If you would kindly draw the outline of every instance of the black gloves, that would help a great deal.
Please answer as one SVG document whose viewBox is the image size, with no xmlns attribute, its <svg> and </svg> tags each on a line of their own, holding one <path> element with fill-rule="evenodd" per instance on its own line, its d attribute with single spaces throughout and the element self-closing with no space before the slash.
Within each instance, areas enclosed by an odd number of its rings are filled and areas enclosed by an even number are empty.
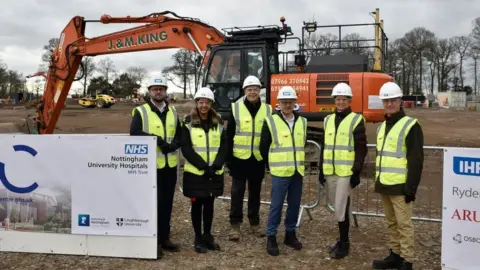
<svg viewBox="0 0 480 270">
<path fill-rule="evenodd" d="M 405 198 L 405 201 L 407 204 L 411 202 L 415 201 L 415 195 L 413 194 L 406 193 L 404 194 Z"/>
<path fill-rule="evenodd" d="M 360 184 L 360 174 L 359 172 L 355 173 L 355 171 L 352 176 L 351 174 L 350 180 L 350 184 L 352 189 L 356 187 Z"/>
<path fill-rule="evenodd" d="M 319 182 L 323 187 L 326 181 L 325 177 L 322 170 L 320 170 L 319 172 L 319 176 L 318 178 Z"/>
</svg>

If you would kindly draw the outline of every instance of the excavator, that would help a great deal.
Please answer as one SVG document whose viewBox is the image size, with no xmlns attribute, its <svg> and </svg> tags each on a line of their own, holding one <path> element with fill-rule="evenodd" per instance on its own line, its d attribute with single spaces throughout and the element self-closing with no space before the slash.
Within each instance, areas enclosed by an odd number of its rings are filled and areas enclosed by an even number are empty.
<svg viewBox="0 0 480 270">
<path fill-rule="evenodd" d="M 98 20 L 88 20 L 80 16 L 73 17 L 60 34 L 58 45 L 51 55 L 51 59 L 46 78 L 46 85 L 42 100 L 37 106 L 37 116 L 28 123 L 37 125 L 28 130 L 36 130 L 40 134 L 52 134 L 59 118 L 72 82 L 81 78 L 75 78 L 83 57 L 174 48 L 182 48 L 199 53 L 198 67 L 202 69 L 201 85 L 210 87 L 214 92 L 216 100 L 215 107 L 226 120 L 232 104 L 243 98 L 242 81 L 249 75 L 256 75 L 263 84 L 263 99 L 274 107 L 277 105 L 276 93 L 283 84 L 293 86 L 298 94 L 299 113 L 311 121 L 322 121 L 325 116 L 333 112 L 334 104 L 330 96 L 333 86 L 340 82 L 345 82 L 353 88 L 353 97 L 352 110 L 363 114 L 367 122 L 377 122 L 383 120 L 383 111 L 377 95 L 382 84 L 388 81 L 394 81 L 392 77 L 384 72 L 382 66 L 386 52 L 386 36 L 383 31 L 383 23 L 379 19 L 379 12 L 377 8 L 375 23 L 357 25 L 375 25 L 375 61 L 373 70 L 365 57 L 354 55 L 317 55 L 318 49 L 305 49 L 304 32 L 302 38 L 294 37 L 290 26 L 285 23 L 285 17 L 280 17 L 281 25 L 224 28 L 222 32 L 210 25 L 195 18 L 179 16 L 173 12 L 168 11 L 150 14 L 142 17 L 113 17 L 105 14 Z M 143 25 L 93 38 L 86 38 L 85 33 L 87 23 L 121 24 L 132 24 L 137 23 Z M 297 40 L 299 49 L 294 51 L 280 52 L 279 46 L 292 39 Z M 294 54 L 294 67 L 280 72 L 281 57 L 285 66 L 288 61 L 288 54 Z M 304 22 L 302 33 L 305 29 L 310 33 L 316 29 L 329 26 L 319 26 Z M 339 30 L 355 25 L 338 25 Z"/>
</svg>

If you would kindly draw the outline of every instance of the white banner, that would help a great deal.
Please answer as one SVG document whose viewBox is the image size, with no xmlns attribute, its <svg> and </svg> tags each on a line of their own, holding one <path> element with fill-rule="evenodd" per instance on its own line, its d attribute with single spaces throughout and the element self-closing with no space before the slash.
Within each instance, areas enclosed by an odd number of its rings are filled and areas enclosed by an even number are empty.
<svg viewBox="0 0 480 270">
<path fill-rule="evenodd" d="M 4 229 L 32 232 L 43 232 L 97 235 L 141 236 L 156 236 L 156 137 L 87 135 L 2 135 L 0 143 L 0 223 L 6 220 Z M 2 216 L 2 207 L 6 214 Z"/>
<path fill-rule="evenodd" d="M 442 266 L 451 269 L 459 269 L 463 270 L 472 269 L 479 269 L 480 261 L 480 149 L 456 148 L 446 148 L 444 155 L 443 192 L 442 242 Z"/>
</svg>

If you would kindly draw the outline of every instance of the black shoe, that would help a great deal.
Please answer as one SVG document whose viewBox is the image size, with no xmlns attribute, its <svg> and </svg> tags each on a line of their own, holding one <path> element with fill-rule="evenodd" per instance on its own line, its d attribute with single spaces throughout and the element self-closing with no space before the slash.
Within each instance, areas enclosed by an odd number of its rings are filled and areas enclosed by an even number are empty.
<svg viewBox="0 0 480 270">
<path fill-rule="evenodd" d="M 337 259 L 341 259 L 345 257 L 349 254 L 350 245 L 349 241 L 341 241 L 341 240 L 337 242 L 336 247 L 332 252 L 333 254 L 332 258 Z"/>
<path fill-rule="evenodd" d="M 159 259 L 163 258 L 164 255 L 162 249 L 161 245 L 157 245 L 157 259 Z"/>
<path fill-rule="evenodd" d="M 220 250 L 220 248 L 219 244 L 215 242 L 213 236 L 210 234 L 204 234 L 202 237 L 203 241 L 208 249 L 213 250 Z"/>
<path fill-rule="evenodd" d="M 180 249 L 180 245 L 174 243 L 169 240 L 168 240 L 161 244 L 161 245 L 163 249 L 172 252 L 178 252 Z"/>
<path fill-rule="evenodd" d="M 295 232 L 286 232 L 284 240 L 284 244 L 293 248 L 296 250 L 301 250 L 303 246 L 301 242 L 296 238 L 296 236 Z"/>
<path fill-rule="evenodd" d="M 269 255 L 273 256 L 277 256 L 279 255 L 279 251 L 276 239 L 276 236 L 268 236 L 267 243 L 267 251 Z"/>
<path fill-rule="evenodd" d="M 402 261 L 402 265 L 397 269 L 402 270 L 412 270 L 413 268 L 413 264 L 404 260 Z"/>
<path fill-rule="evenodd" d="M 399 255 L 395 253 L 390 249 L 389 251 L 390 253 L 388 256 L 383 259 L 379 260 L 374 260 L 372 266 L 375 269 L 392 269 L 390 268 L 396 269 L 400 268 L 402 265 L 403 260 Z"/>
<path fill-rule="evenodd" d="M 331 253 L 335 252 L 335 251 L 338 247 L 338 246 L 340 243 L 340 239 L 337 239 L 337 241 L 334 245 L 330 246 L 329 247 L 329 252 Z"/>
<path fill-rule="evenodd" d="M 195 237 L 194 248 L 197 253 L 205 253 L 207 252 L 207 248 L 202 238 L 200 237 Z"/>
</svg>

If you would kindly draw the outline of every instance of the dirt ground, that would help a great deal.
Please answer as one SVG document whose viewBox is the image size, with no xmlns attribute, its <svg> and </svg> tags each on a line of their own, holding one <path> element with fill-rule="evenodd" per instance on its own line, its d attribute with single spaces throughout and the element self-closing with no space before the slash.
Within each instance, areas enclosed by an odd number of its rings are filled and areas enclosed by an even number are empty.
<svg viewBox="0 0 480 270">
<path fill-rule="evenodd" d="M 357 228 L 352 219 L 350 256 L 341 260 L 330 259 L 326 247 L 336 241 L 338 229 L 331 212 L 327 209 L 325 193 L 322 188 L 320 205 L 310 211 L 312 221 L 305 210 L 298 234 L 305 247 L 300 251 L 294 251 L 283 245 L 283 223 L 279 229 L 279 241 L 281 256 L 272 258 L 266 254 L 266 238 L 257 239 L 248 234 L 248 221 L 243 224 L 243 239 L 238 243 L 229 242 L 227 238 L 229 226 L 228 222 L 229 200 L 217 199 L 215 209 L 213 232 L 222 249 L 218 252 L 210 252 L 206 254 L 196 254 L 193 250 L 193 229 L 191 225 L 189 211 L 190 202 L 178 191 L 175 196 L 172 223 L 172 239 L 182 244 L 182 251 L 176 254 L 168 253 L 162 260 L 144 260 L 18 253 L 0 253 L 0 268 L 5 269 L 126 269 L 246 269 L 371 269 L 371 260 L 387 255 L 387 245 L 386 225 L 383 217 L 374 217 L 356 216 Z M 407 114 L 418 118 L 423 128 L 426 146 L 453 146 L 476 147 L 480 146 L 480 113 L 439 109 L 408 109 Z M 75 105 L 69 105 L 62 113 L 55 132 L 59 134 L 80 133 L 128 133 L 130 120 L 130 115 L 133 105 L 117 104 L 109 109 L 84 109 Z M 423 176 L 413 214 L 417 217 L 441 219 L 442 178 L 442 149 L 427 149 Z M 415 221 L 415 245 L 417 253 L 416 269 L 441 269 L 441 223 L 433 222 Z M 382 206 L 373 190 L 374 149 L 372 148 L 366 163 L 361 185 L 352 194 L 352 212 L 367 212 L 371 214 L 382 214 Z M 314 204 L 318 187 L 316 170 L 312 167 L 309 178 L 304 183 L 303 204 Z M 14 110 L 10 107 L 0 107 L 0 124 L 18 121 L 29 112 L 22 110 Z M 369 143 L 374 144 L 375 132 L 377 125 L 368 123 L 367 130 Z M 262 204 L 261 211 L 262 226 L 265 227 L 268 211 L 268 204 Z M 269 199 L 269 176 L 261 194 L 264 201 Z M 230 177 L 226 176 L 225 196 L 230 196 Z"/>
</svg>

